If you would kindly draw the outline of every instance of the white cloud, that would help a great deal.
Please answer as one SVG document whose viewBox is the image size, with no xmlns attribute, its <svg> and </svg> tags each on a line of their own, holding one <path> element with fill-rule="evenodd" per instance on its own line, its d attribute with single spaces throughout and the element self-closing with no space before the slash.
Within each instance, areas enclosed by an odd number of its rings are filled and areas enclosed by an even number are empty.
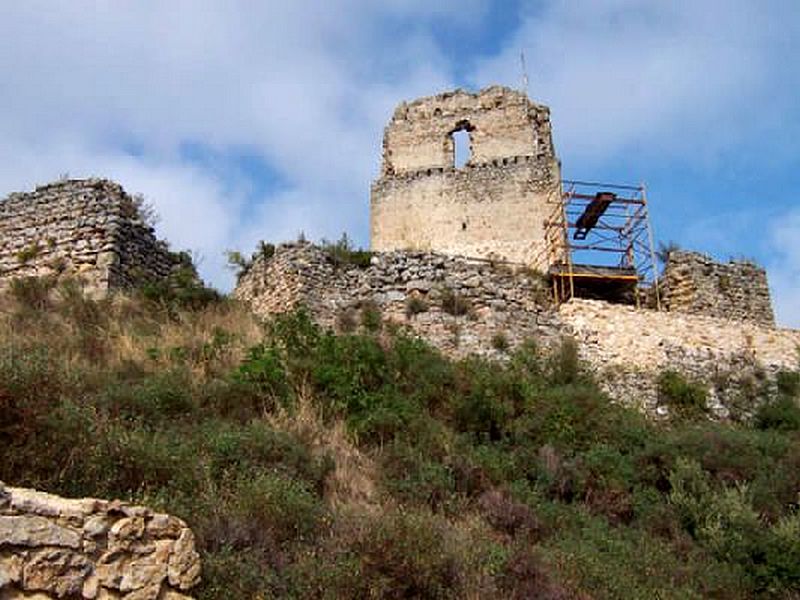
<svg viewBox="0 0 800 600">
<path fill-rule="evenodd" d="M 519 51 L 525 50 L 532 97 L 552 106 L 555 135 L 562 158 L 587 166 L 609 160 L 617 160 L 631 149 L 658 159 L 681 157 L 688 163 L 712 159 L 719 150 L 753 143 L 753 135 L 788 125 L 778 117 L 796 95 L 794 86 L 800 79 L 794 62 L 780 59 L 800 33 L 797 8 L 788 3 L 739 0 L 679 0 L 671 2 L 650 2 L 643 0 L 609 0 L 598 2 L 548 2 L 530 13 L 499 55 L 481 63 L 474 76 L 479 84 L 499 79 L 516 87 L 520 81 Z"/>
<path fill-rule="evenodd" d="M 320 3 L 310 1 L 261 3 L 200 0 L 168 2 L 123 0 L 116 2 L 27 2 L 4 8 L 0 26 L 0 124 L 0 191 L 25 189 L 68 172 L 73 176 L 95 175 L 116 178 L 132 192 L 142 192 L 152 200 L 163 217 L 159 229 L 177 247 L 197 248 L 207 257 L 201 271 L 216 284 L 231 285 L 221 265 L 225 248 L 251 249 L 257 239 L 285 239 L 304 229 L 311 235 L 335 236 L 355 223 L 366 230 L 369 180 L 377 172 L 382 125 L 401 98 L 448 86 L 445 63 L 425 25 L 433 18 L 450 18 L 465 28 L 477 26 L 484 0 L 376 4 L 365 0 Z M 244 200 L 246 190 L 230 190 L 221 172 L 203 171 L 180 154 L 186 144 L 201 144 L 222 155 L 243 150 L 260 158 L 283 183 L 278 194 Z M 392 23 L 402 24 L 408 35 L 392 37 L 386 29 Z M 135 146 L 136 155 L 123 150 Z"/>
<path fill-rule="evenodd" d="M 800 329 L 800 209 L 795 209 L 777 219 L 772 223 L 770 241 L 774 249 L 775 260 L 768 265 L 771 285 L 774 293 L 775 309 L 778 322 L 785 326 L 792 327 Z"/>
</svg>

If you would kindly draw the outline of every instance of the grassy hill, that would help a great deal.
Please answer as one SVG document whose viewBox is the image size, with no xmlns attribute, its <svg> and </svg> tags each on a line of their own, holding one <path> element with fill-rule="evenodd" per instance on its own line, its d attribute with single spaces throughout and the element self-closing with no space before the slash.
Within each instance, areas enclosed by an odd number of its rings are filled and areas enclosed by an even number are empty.
<svg viewBox="0 0 800 600">
<path fill-rule="evenodd" d="M 317 328 L 301 311 L 262 326 L 232 301 L 196 290 L 180 294 L 166 288 L 98 302 L 85 299 L 75 288 L 26 279 L 0 301 L 0 480 L 65 495 L 127 498 L 183 517 L 196 532 L 205 563 L 200 598 L 514 598 L 569 599 L 800 598 L 800 410 L 797 405 L 800 374 L 781 373 L 779 394 L 747 424 L 713 424 L 698 410 L 678 411 L 675 421 L 656 424 L 604 397 L 583 369 L 569 340 L 550 356 L 538 350 L 533 340 L 500 365 L 475 358 L 453 363 L 425 344 L 367 320 L 358 335 L 337 336 Z M 671 374 L 664 392 L 696 407 L 697 391 Z"/>
</svg>

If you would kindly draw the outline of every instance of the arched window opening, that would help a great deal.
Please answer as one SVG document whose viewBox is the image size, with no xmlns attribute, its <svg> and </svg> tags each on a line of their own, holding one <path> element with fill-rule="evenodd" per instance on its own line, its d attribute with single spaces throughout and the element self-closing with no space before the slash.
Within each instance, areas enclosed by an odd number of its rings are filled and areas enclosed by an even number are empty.
<svg viewBox="0 0 800 600">
<path fill-rule="evenodd" d="M 470 133 L 474 128 L 467 122 L 460 122 L 450 135 L 453 143 L 453 164 L 458 169 L 463 168 L 470 160 L 472 151 L 471 144 L 471 138 Z"/>
</svg>

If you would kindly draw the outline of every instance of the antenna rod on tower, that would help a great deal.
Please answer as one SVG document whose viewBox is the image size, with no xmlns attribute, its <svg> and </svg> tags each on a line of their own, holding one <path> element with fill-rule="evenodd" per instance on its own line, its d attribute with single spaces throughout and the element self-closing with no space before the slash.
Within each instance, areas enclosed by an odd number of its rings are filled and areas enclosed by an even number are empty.
<svg viewBox="0 0 800 600">
<path fill-rule="evenodd" d="M 524 51 L 525 50 L 521 50 L 520 54 L 520 58 L 522 81 L 522 87 L 521 91 L 527 95 L 528 95 L 528 91 L 529 84 Z"/>
</svg>

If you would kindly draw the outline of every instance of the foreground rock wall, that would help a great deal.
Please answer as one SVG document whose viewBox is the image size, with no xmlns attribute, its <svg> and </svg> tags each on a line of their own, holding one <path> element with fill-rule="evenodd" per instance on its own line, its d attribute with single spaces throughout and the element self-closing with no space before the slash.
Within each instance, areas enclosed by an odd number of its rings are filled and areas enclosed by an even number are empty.
<svg viewBox="0 0 800 600">
<path fill-rule="evenodd" d="M 558 330 L 557 317 L 548 307 L 550 298 L 546 283 L 534 273 L 478 260 L 433 254 L 394 252 L 373 255 L 370 266 L 339 265 L 320 248 L 307 242 L 279 245 L 271 258 L 259 258 L 241 278 L 234 292 L 236 297 L 250 304 L 256 314 L 265 317 L 290 310 L 301 304 L 307 307 L 316 320 L 323 325 L 342 331 L 359 325 L 368 311 L 377 311 L 386 326 L 394 324 L 426 339 L 435 346 L 453 356 L 464 356 L 471 353 L 500 356 L 505 350 L 531 337 L 546 342 L 553 339 Z"/>
<path fill-rule="evenodd" d="M 735 261 L 720 263 L 703 254 L 693 252 L 675 251 L 670 254 L 664 273 L 665 293 L 665 303 L 670 311 L 700 314 L 732 320 L 750 321 L 766 325 L 774 325 L 774 317 L 765 269 L 749 261 Z"/>
<path fill-rule="evenodd" d="M 87 291 L 101 296 L 110 289 L 126 287 L 142 281 L 163 278 L 180 265 L 164 243 L 157 240 L 152 229 L 140 217 L 134 201 L 118 183 L 100 179 L 61 181 L 38 187 L 33 192 L 12 194 L 0 201 L 0 288 L 15 277 L 36 276 L 72 276 L 82 280 Z"/>
<path fill-rule="evenodd" d="M 31 598 L 41 599 L 60 598 L 150 600 L 179 600 L 200 581 L 200 563 L 192 532 L 182 520 L 141 507 L 95 499 L 66 499 L 33 490 L 7 487 L 0 481 L 0 600 Z"/>
<path fill-rule="evenodd" d="M 594 300 L 574 299 L 560 306 L 559 313 L 564 327 L 576 340 L 582 356 L 600 375 L 598 379 L 613 397 L 630 401 L 652 413 L 665 414 L 667 409 L 658 393 L 656 381 L 661 371 L 674 370 L 705 385 L 709 394 L 709 407 L 717 417 L 727 417 L 751 410 L 761 395 L 769 391 L 775 373 L 781 370 L 800 370 L 800 331 L 774 328 L 753 323 L 739 323 L 709 316 L 640 310 L 628 306 L 616 305 Z"/>
</svg>

